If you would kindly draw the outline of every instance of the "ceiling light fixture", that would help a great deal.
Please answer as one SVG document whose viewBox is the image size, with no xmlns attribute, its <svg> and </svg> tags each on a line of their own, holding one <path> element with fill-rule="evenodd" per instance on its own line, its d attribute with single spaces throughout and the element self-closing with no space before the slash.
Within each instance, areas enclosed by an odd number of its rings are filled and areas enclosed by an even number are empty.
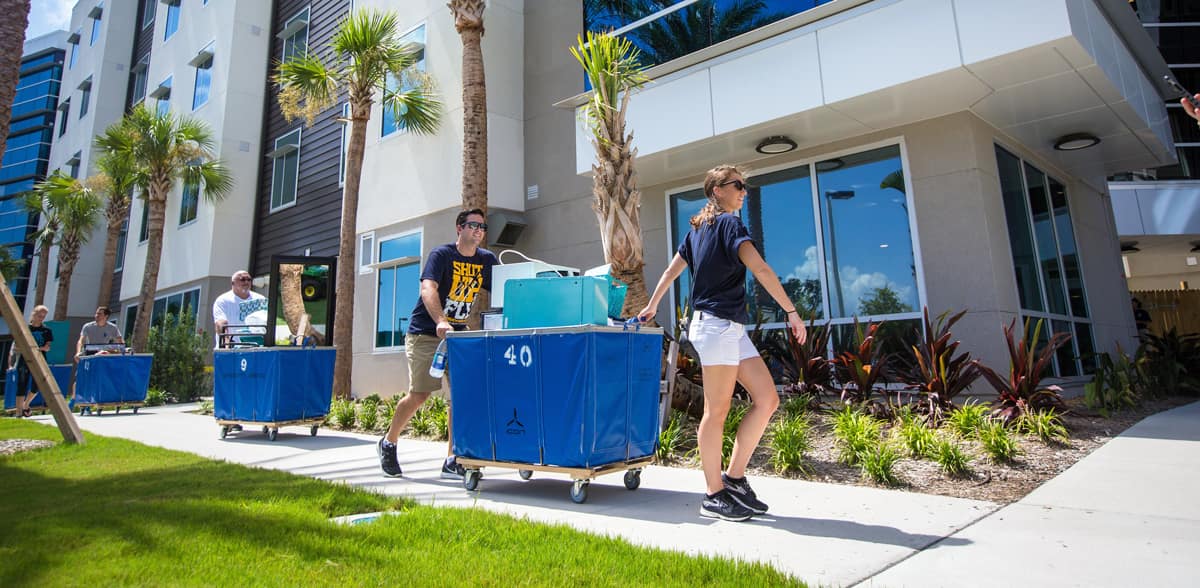
<svg viewBox="0 0 1200 588">
<path fill-rule="evenodd" d="M 839 158 L 826 160 L 815 163 L 815 167 L 818 172 L 826 172 L 839 169 L 845 166 L 845 161 Z"/>
<path fill-rule="evenodd" d="M 770 136 L 762 140 L 755 148 L 758 153 L 771 155 L 789 152 L 797 148 L 797 143 L 786 136 L 778 135 L 776 136 Z"/>
<path fill-rule="evenodd" d="M 1072 151 L 1086 149 L 1098 144 L 1102 141 L 1097 137 L 1089 133 L 1071 133 L 1058 138 L 1054 144 L 1054 149 L 1061 151 Z"/>
</svg>

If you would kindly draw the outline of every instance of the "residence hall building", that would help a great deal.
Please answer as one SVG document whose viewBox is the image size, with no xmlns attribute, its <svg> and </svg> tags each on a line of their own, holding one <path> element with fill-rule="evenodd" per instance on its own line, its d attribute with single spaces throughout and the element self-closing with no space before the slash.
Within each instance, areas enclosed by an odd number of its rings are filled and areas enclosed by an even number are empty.
<svg viewBox="0 0 1200 588">
<path fill-rule="evenodd" d="M 792 296 L 835 325 L 834 347 L 846 345 L 854 318 L 889 321 L 891 333 L 910 337 L 926 305 L 934 316 L 949 309 L 970 311 L 955 329 L 965 348 L 998 370 L 1007 364 L 1002 328 L 1013 320 L 1044 319 L 1048 330 L 1073 335 L 1052 366 L 1065 385 L 1081 382 L 1092 352 L 1130 346 L 1134 332 L 1106 177 L 1127 170 L 1171 165 L 1177 162 L 1161 81 L 1168 67 L 1125 0 L 1019 0 L 1003 3 L 963 0 L 767 1 L 754 25 L 727 31 L 708 26 L 732 3 L 676 3 L 655 13 L 585 12 L 585 2 L 496 0 L 487 7 L 483 45 L 488 90 L 490 222 L 502 215 L 525 227 L 517 236 L 493 226 L 487 237 L 551 263 L 586 268 L 604 263 L 591 195 L 592 150 L 576 110 L 584 98 L 583 74 L 568 50 L 585 27 L 625 34 L 642 49 L 652 83 L 633 97 L 628 122 L 636 150 L 649 285 L 653 284 L 687 230 L 687 218 L 703 204 L 702 173 L 721 162 L 750 165 L 753 188 L 741 216 Z M 441 131 L 429 138 L 393 128 L 378 111 L 369 123 L 358 223 L 354 394 L 402 394 L 408 387 L 402 341 L 417 294 L 420 265 L 430 249 L 453 239 L 453 214 L 460 208 L 461 44 L 443 2 L 355 2 L 397 9 L 406 38 L 424 44 L 422 68 L 436 79 L 448 108 Z M 761 291 L 750 291 L 767 329 L 782 327 L 782 314 Z M 682 28 L 672 19 L 694 23 L 712 34 L 688 33 L 680 44 L 661 34 Z M 686 279 L 660 307 L 661 317 L 685 302 Z M 314 165 L 302 145 L 301 168 Z M 690 14 L 712 6 L 718 14 Z"/>
<path fill-rule="evenodd" d="M 1200 141 L 1200 129 L 1178 103 L 1179 94 L 1167 92 L 1169 100 L 1166 106 L 1172 133 L 1173 146 L 1178 162 L 1166 166 L 1137 169 L 1114 175 L 1109 182 L 1117 228 L 1121 240 L 1125 274 L 1131 291 L 1172 290 L 1185 286 L 1192 289 L 1200 287 Z M 1185 88 L 1194 93 L 1200 90 L 1200 3 L 1156 0 L 1139 0 L 1133 4 L 1138 17 L 1170 68 L 1170 74 Z"/>
<path fill-rule="evenodd" d="M 7 248 L 12 258 L 26 262 L 8 284 L 19 307 L 24 308 L 27 294 L 32 292 L 30 279 L 35 247 L 32 235 L 37 231 L 40 218 L 25 209 L 24 200 L 37 182 L 44 180 L 49 173 L 49 159 L 54 133 L 67 36 L 66 31 L 57 31 L 25 41 L 5 153 L 0 164 L 0 246 Z M 0 326 L 0 330 L 7 332 L 6 326 Z"/>
</svg>

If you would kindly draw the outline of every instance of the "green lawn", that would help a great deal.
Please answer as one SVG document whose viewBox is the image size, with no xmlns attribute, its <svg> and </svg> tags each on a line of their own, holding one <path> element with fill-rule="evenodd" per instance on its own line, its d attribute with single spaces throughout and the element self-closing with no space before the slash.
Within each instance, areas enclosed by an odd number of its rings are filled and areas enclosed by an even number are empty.
<svg viewBox="0 0 1200 588">
<path fill-rule="evenodd" d="M 0 458 L 0 586 L 219 585 L 288 586 L 380 586 L 393 584 L 422 586 L 601 585 L 605 586 L 803 585 L 765 566 L 638 548 L 620 540 L 579 533 L 564 526 L 541 525 L 471 509 L 414 506 L 401 500 L 281 472 L 254 469 L 117 439 L 88 435 L 85 447 L 63 445 Z M 62 440 L 56 428 L 0 417 L 0 438 Z M 347 526 L 330 523 L 328 517 L 390 509 L 404 511 L 370 524 Z"/>
</svg>

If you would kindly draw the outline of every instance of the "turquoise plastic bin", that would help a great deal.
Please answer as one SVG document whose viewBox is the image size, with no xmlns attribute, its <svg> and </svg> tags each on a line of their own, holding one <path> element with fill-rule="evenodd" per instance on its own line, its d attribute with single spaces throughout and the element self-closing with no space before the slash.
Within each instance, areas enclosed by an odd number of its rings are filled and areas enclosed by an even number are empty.
<svg viewBox="0 0 1200 588">
<path fill-rule="evenodd" d="M 610 282 L 608 276 L 576 276 L 572 277 L 547 277 L 509 280 L 505 286 L 504 326 L 509 329 L 589 325 L 606 325 L 609 313 L 609 299 Z"/>
</svg>

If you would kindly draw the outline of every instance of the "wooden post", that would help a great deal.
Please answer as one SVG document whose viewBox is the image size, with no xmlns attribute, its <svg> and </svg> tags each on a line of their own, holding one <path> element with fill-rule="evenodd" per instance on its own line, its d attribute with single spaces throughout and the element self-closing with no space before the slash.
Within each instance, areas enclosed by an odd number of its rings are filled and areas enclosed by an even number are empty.
<svg viewBox="0 0 1200 588">
<path fill-rule="evenodd" d="M 49 407 L 64 438 L 67 443 L 84 445 L 84 438 L 52 374 L 43 354 L 38 350 L 30 330 L 6 282 L 0 279 L 0 312 L 7 324 L 14 338 L 14 348 L 21 353 L 47 406 Z"/>
</svg>

